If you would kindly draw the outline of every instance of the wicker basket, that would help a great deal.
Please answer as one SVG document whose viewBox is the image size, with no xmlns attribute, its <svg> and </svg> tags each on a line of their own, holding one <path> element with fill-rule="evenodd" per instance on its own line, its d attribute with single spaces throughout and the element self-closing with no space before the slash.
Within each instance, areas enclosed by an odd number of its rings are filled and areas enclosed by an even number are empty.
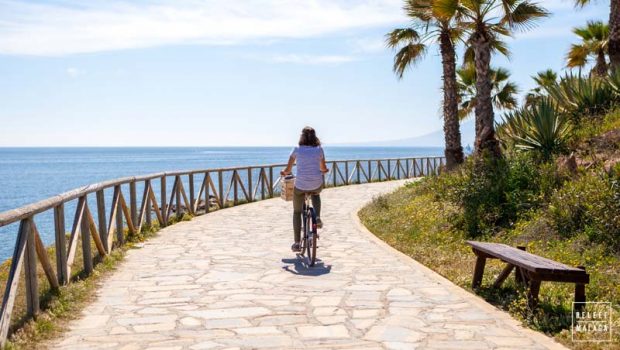
<svg viewBox="0 0 620 350">
<path fill-rule="evenodd" d="M 292 201 L 293 199 L 294 193 L 295 177 L 293 176 L 287 176 L 283 178 L 282 179 L 280 183 L 281 187 L 281 193 L 280 195 L 283 200 L 288 201 Z"/>
</svg>

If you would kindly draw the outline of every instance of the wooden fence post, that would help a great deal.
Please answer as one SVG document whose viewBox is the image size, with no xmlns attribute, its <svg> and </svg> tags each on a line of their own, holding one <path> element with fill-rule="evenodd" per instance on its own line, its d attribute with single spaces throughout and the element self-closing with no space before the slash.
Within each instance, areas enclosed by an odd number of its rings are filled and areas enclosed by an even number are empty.
<svg viewBox="0 0 620 350">
<path fill-rule="evenodd" d="M 176 215 L 179 219 L 183 216 L 181 209 L 181 191 L 182 181 L 181 176 L 176 175 L 175 180 L 176 186 L 172 189 L 175 190 L 174 196 L 175 194 L 176 208 Z"/>
<path fill-rule="evenodd" d="M 205 181 L 204 179 L 205 187 L 204 192 L 205 210 L 205 214 L 209 212 L 210 200 L 210 184 L 211 180 L 210 175 L 207 171 L 205 174 Z"/>
<path fill-rule="evenodd" d="M 81 230 L 81 237 L 83 257 L 84 270 L 87 275 L 91 274 L 93 270 L 93 265 L 91 249 L 90 230 L 88 214 L 89 210 L 85 209 L 82 214 L 81 225 L 80 232 Z M 86 203 L 86 208 L 88 208 L 87 199 L 84 195 L 84 200 Z"/>
<path fill-rule="evenodd" d="M 4 346 L 6 343 L 14 304 L 21 273 L 28 237 L 28 231 L 31 227 L 26 219 L 21 221 L 11 263 L 11 265 L 3 297 L 3 301 L 0 311 L 0 346 Z"/>
<path fill-rule="evenodd" d="M 152 204 L 150 198 L 150 191 L 152 191 L 151 186 L 151 181 L 149 180 L 145 180 L 145 182 L 144 186 L 146 191 L 148 191 L 148 195 L 146 197 L 145 220 L 148 228 L 151 229 L 152 225 L 152 212 L 151 214 L 152 208 Z"/>
<path fill-rule="evenodd" d="M 105 209 L 105 199 L 103 189 L 96 192 L 97 205 L 98 225 L 99 235 L 106 251 L 108 254 L 110 251 L 110 247 L 108 247 L 108 243 L 106 238 L 107 232 L 106 218 Z"/>
<path fill-rule="evenodd" d="M 252 167 L 248 167 L 247 175 L 248 189 L 248 202 L 252 202 L 254 198 L 253 199 L 253 194 L 252 171 Z"/>
<path fill-rule="evenodd" d="M 233 205 L 237 205 L 238 203 L 238 174 L 237 170 L 233 170 L 232 176 L 231 180 L 233 184 Z"/>
<path fill-rule="evenodd" d="M 138 220 L 137 215 L 137 200 L 136 185 L 135 181 L 131 181 L 129 185 L 130 189 L 130 215 L 132 220 L 135 224 Z"/>
<path fill-rule="evenodd" d="M 226 202 L 224 191 L 223 174 L 222 170 L 218 170 L 218 185 L 220 205 L 220 209 L 224 209 Z"/>
<path fill-rule="evenodd" d="M 117 242 L 120 246 L 124 245 L 124 231 L 123 214 L 122 207 L 120 201 L 120 196 L 122 196 L 122 192 L 121 194 L 122 189 L 118 185 L 119 196 L 119 200 L 115 210 L 116 210 L 116 232 Z"/>
<path fill-rule="evenodd" d="M 273 189 L 274 181 L 273 166 L 270 166 L 269 169 L 269 197 L 273 199 L 274 193 Z"/>
<path fill-rule="evenodd" d="M 196 199 L 196 196 L 194 192 L 195 190 L 194 178 L 194 174 L 190 172 L 189 177 L 189 187 L 190 195 L 189 193 L 190 206 L 189 210 L 191 215 L 196 215 L 196 211 L 195 208 L 197 208 L 197 204 L 195 203 Z"/>
<path fill-rule="evenodd" d="M 166 177 L 165 175 L 161 177 L 160 184 L 161 189 L 160 194 L 160 205 L 161 213 L 163 221 L 163 226 L 166 226 L 168 222 L 167 211 L 167 203 L 166 182 Z"/>
<path fill-rule="evenodd" d="M 24 224 L 23 228 L 27 237 L 25 256 L 25 286 L 26 290 L 27 312 L 27 316 L 36 316 L 39 312 L 40 305 L 39 302 L 38 283 L 35 233 L 32 227 L 32 218 L 23 219 Z"/>
<path fill-rule="evenodd" d="M 66 235 L 65 228 L 64 205 L 62 203 L 54 207 L 55 244 L 57 272 L 58 283 L 61 285 L 66 285 L 69 281 L 67 261 L 67 256 Z"/>
</svg>

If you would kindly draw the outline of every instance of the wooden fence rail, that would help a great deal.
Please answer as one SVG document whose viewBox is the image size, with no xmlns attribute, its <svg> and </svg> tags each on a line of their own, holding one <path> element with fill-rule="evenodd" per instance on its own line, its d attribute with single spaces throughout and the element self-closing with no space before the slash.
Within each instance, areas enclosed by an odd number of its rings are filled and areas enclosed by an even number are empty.
<svg viewBox="0 0 620 350">
<path fill-rule="evenodd" d="M 279 192 L 280 171 L 286 164 L 169 172 L 113 180 L 86 186 L 16 209 L 0 213 L 0 227 L 19 222 L 18 232 L 0 311 L 0 347 L 6 343 L 19 282 L 23 269 L 25 279 L 26 311 L 28 317 L 35 317 L 39 311 L 39 298 L 37 272 L 37 262 L 41 266 L 52 289 L 70 283 L 79 240 L 81 241 L 83 268 L 86 276 L 93 271 L 94 255 L 105 256 L 114 248 L 124 244 L 126 231 L 130 234 L 139 233 L 143 227 L 156 223 L 161 227 L 167 226 L 173 216 L 181 217 L 186 213 L 194 216 L 235 205 L 275 197 Z M 444 164 L 444 158 L 439 157 L 328 161 L 329 172 L 325 176 L 325 185 L 329 187 L 417 177 L 438 174 Z M 53 210 L 54 244 L 56 265 L 54 269 L 35 223 L 35 215 Z M 69 202 L 76 207 L 70 227 L 65 225 L 65 210 Z M 159 194 L 154 190 L 159 184 Z M 94 203 L 91 210 L 89 199 Z M 94 244 L 96 255 L 91 249 Z"/>
</svg>

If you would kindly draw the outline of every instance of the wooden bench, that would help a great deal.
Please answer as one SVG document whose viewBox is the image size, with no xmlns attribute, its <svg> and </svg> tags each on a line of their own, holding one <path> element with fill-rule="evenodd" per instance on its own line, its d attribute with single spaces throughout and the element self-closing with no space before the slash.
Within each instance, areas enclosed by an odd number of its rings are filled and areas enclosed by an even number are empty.
<svg viewBox="0 0 620 350">
<path fill-rule="evenodd" d="M 586 299 L 585 292 L 585 284 L 589 284 L 589 276 L 586 272 L 584 267 L 571 267 L 555 261 L 535 255 L 525 251 L 525 247 L 514 248 L 504 244 L 472 241 L 467 241 L 477 257 L 473 276 L 472 287 L 476 288 L 480 287 L 487 259 L 499 259 L 507 264 L 497 278 L 493 285 L 494 288 L 499 288 L 514 268 L 517 283 L 528 287 L 528 303 L 533 307 L 537 305 L 540 286 L 542 281 L 564 282 L 575 283 L 574 299 L 576 303 L 585 303 Z M 575 304 L 576 309 L 580 309 L 585 304 Z"/>
</svg>

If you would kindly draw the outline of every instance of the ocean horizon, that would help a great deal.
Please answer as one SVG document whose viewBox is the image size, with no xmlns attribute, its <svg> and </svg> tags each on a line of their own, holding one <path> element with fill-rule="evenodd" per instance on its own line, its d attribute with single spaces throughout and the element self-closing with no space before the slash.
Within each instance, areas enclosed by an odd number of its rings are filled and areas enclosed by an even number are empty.
<svg viewBox="0 0 620 350">
<path fill-rule="evenodd" d="M 128 176 L 144 175 L 167 171 L 207 169 L 227 167 L 286 163 L 292 147 L 261 147 L 231 146 L 229 147 L 0 147 L 0 212 L 18 208 L 82 186 Z M 325 146 L 326 160 L 373 159 L 410 157 L 443 156 L 443 148 L 435 147 L 371 147 Z M 17 232 L 18 223 L 0 227 L 0 262 L 11 256 Z M 35 220 L 43 241 L 47 245 L 53 243 L 54 237 L 52 210 L 36 216 Z M 67 226 L 71 225 L 74 207 L 74 203 L 69 203 L 65 212 Z M 109 205 L 109 197 L 105 204 Z"/>
</svg>

